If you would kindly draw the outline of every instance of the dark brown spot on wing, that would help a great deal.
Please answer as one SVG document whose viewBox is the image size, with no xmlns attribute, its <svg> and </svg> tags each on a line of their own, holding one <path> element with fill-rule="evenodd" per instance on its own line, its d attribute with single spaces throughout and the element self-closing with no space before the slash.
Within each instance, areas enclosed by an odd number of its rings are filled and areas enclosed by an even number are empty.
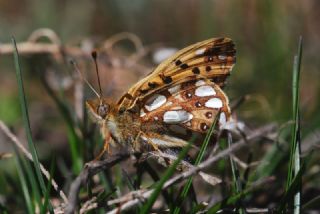
<svg viewBox="0 0 320 214">
<path fill-rule="evenodd" d="M 217 84 L 221 87 L 224 86 L 226 79 L 230 74 L 228 74 L 224 75 L 218 76 L 211 78 L 211 82 L 213 82 Z"/>
<path fill-rule="evenodd" d="M 178 59 L 175 63 L 176 66 L 178 66 L 182 64 L 183 63 L 179 60 Z"/>
<path fill-rule="evenodd" d="M 168 76 L 165 76 L 165 75 L 161 73 L 160 75 L 159 73 L 159 77 L 162 79 L 163 83 L 168 84 L 172 83 L 173 80 L 172 77 Z"/>
<path fill-rule="evenodd" d="M 173 81 L 171 77 L 167 76 L 169 77 L 165 77 L 163 80 L 165 84 L 169 84 Z"/>
<path fill-rule="evenodd" d="M 196 74 L 200 74 L 200 69 L 198 67 L 194 67 L 192 70 L 193 73 Z"/>
<path fill-rule="evenodd" d="M 200 127 L 202 131 L 207 131 L 209 127 L 206 123 L 202 123 L 201 122 Z"/>
<path fill-rule="evenodd" d="M 212 112 L 206 112 L 205 116 L 209 119 L 212 118 Z"/>
<path fill-rule="evenodd" d="M 187 69 L 189 66 L 188 65 L 184 63 L 185 64 L 181 64 L 180 67 L 182 69 Z"/>
<path fill-rule="evenodd" d="M 186 92 L 186 96 L 187 98 L 191 98 L 192 97 L 192 93 L 190 92 Z"/>
<path fill-rule="evenodd" d="M 195 103 L 196 108 L 197 107 L 201 107 L 202 105 L 199 101 Z"/>
<path fill-rule="evenodd" d="M 148 86 L 153 89 L 158 86 L 158 84 L 154 82 L 148 82 Z"/>
</svg>

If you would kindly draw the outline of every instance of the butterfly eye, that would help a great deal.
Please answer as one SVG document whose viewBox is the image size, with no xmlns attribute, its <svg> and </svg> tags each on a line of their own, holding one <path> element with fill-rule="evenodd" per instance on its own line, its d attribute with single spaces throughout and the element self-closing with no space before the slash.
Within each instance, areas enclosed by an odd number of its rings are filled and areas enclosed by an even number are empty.
<svg viewBox="0 0 320 214">
<path fill-rule="evenodd" d="M 97 111 L 98 115 L 102 118 L 105 118 L 109 110 L 109 106 L 106 104 L 100 104 L 98 107 Z"/>
</svg>

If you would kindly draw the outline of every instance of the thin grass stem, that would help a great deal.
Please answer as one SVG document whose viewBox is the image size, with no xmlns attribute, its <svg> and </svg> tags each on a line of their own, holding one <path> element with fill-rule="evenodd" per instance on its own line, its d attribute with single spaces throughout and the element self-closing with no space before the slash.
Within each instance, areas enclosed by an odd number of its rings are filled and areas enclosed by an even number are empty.
<svg viewBox="0 0 320 214">
<path fill-rule="evenodd" d="M 292 135 L 290 155 L 288 173 L 286 185 L 286 192 L 289 189 L 293 179 L 297 176 L 297 174 L 300 170 L 300 127 L 299 102 L 300 98 L 299 94 L 300 80 L 300 71 L 302 55 L 302 37 L 300 37 L 299 42 L 298 50 L 298 54 L 294 57 L 293 74 L 292 90 L 293 100 L 293 115 L 292 115 L 294 123 L 291 134 Z M 295 193 L 294 200 L 294 214 L 300 214 L 300 189 Z M 301 185 L 301 177 L 299 182 Z"/>
<path fill-rule="evenodd" d="M 14 56 L 15 67 L 19 93 L 19 98 L 21 107 L 23 122 L 25 129 L 27 137 L 29 149 L 32 155 L 34 165 L 38 181 L 40 184 L 41 189 L 43 195 L 46 195 L 46 188 L 45 184 L 40 168 L 40 164 L 35 146 L 33 142 L 32 136 L 32 132 L 31 130 L 27 104 L 22 76 L 19 59 L 19 56 L 17 47 L 15 39 L 12 36 L 12 43 L 15 47 Z M 53 209 L 51 204 L 49 201 L 49 209 L 53 214 Z"/>
</svg>

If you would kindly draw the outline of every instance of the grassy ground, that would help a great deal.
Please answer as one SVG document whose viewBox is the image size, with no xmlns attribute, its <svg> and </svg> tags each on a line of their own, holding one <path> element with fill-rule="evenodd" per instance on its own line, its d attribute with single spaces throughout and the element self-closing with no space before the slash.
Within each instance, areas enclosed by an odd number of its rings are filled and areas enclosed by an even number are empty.
<svg viewBox="0 0 320 214">
<path fill-rule="evenodd" d="M 260 207 L 259 212 L 305 213 L 312 210 L 319 210 L 319 175 L 317 151 L 319 143 L 319 95 L 317 51 L 320 46 L 315 38 L 318 33 L 314 21 L 317 14 L 317 6 L 313 1 L 272 3 L 268 1 L 228 1 L 221 3 L 208 1 L 171 3 L 167 1 L 142 2 L 131 4 L 111 2 L 91 4 L 86 1 L 44 4 L 39 1 L 29 1 L 27 11 L 22 10 L 23 5 L 17 5 L 17 13 L 9 10 L 14 6 L 4 5 L 7 10 L 2 12 L 7 19 L 2 21 L 4 29 L 0 34 L 1 43 L 11 43 L 10 34 L 15 35 L 18 41 L 25 41 L 27 36 L 36 28 L 45 26 L 54 29 L 66 46 L 78 47 L 83 38 L 89 38 L 83 47 L 102 44 L 105 38 L 109 38 L 107 45 L 116 41 L 113 36 L 116 32 L 131 31 L 138 35 L 138 40 L 130 34 L 133 42 L 122 42 L 117 44 L 115 49 L 100 56 L 102 79 L 106 96 L 113 97 L 120 96 L 129 86 L 151 70 L 151 53 L 158 47 L 166 45 L 181 47 L 206 38 L 220 36 L 232 37 L 237 46 L 237 63 L 225 89 L 232 103 L 244 96 L 248 97 L 233 113 L 250 128 L 246 133 L 249 145 L 241 144 L 241 137 L 227 135 L 219 140 L 215 153 L 208 137 L 205 142 L 210 143 L 195 165 L 209 160 L 210 164 L 203 172 L 221 178 L 222 183 L 213 185 L 205 182 L 201 176 L 186 175 L 174 170 L 174 166 L 166 168 L 151 160 L 140 163 L 136 161 L 139 157 L 114 157 L 116 162 L 99 162 L 98 166 L 89 165 L 88 175 L 84 175 L 83 166 L 93 160 L 101 148 L 102 141 L 97 128 L 90 121 L 84 109 L 83 100 L 94 95 L 80 83 L 67 59 L 58 54 L 28 54 L 12 51 L 8 55 L 1 52 L 0 119 L 7 125 L 30 152 L 28 158 L 18 147 L 9 148 L 11 140 L 4 136 L 0 136 L 1 145 L 0 156 L 0 212 L 7 213 L 25 212 L 29 213 L 53 211 L 59 209 L 73 209 L 66 202 L 75 200 L 76 208 L 101 213 L 128 206 L 129 212 L 144 213 L 164 211 L 169 208 L 172 213 L 195 213 L 199 211 L 214 213 L 220 210 L 227 212 L 249 213 Z M 74 58 L 81 69 L 88 74 L 89 81 L 95 84 L 94 69 L 89 56 L 74 54 Z M 87 181 L 79 184 L 79 192 L 73 192 L 71 185 L 79 174 Z M 147 45 L 142 46 L 152 51 L 139 58 L 140 41 Z M 276 128 L 263 132 L 260 128 L 276 123 Z M 130 199 L 127 194 L 141 189 L 151 191 L 134 193 L 136 197 Z M 40 162 L 47 168 L 48 176 L 43 175 Z M 180 176 L 186 176 L 172 184 L 167 183 Z M 52 179 L 56 181 L 59 191 L 51 185 Z M 241 145 L 233 154 L 228 149 Z M 123 199 L 120 204 L 116 202 L 117 198 Z M 179 160 L 184 159 L 181 151 Z M 303 35 L 303 45 L 299 38 Z M 70 192 L 80 197 L 70 196 Z M 250 140 L 253 134 L 258 135 Z"/>
</svg>

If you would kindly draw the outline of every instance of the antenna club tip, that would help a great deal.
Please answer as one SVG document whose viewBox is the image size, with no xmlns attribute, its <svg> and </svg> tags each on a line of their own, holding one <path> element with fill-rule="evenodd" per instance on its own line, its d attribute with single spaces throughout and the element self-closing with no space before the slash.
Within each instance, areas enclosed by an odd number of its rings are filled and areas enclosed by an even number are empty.
<svg viewBox="0 0 320 214">
<path fill-rule="evenodd" d="M 92 56 L 95 60 L 97 57 L 97 51 L 95 50 L 94 49 L 91 53 Z"/>
</svg>

